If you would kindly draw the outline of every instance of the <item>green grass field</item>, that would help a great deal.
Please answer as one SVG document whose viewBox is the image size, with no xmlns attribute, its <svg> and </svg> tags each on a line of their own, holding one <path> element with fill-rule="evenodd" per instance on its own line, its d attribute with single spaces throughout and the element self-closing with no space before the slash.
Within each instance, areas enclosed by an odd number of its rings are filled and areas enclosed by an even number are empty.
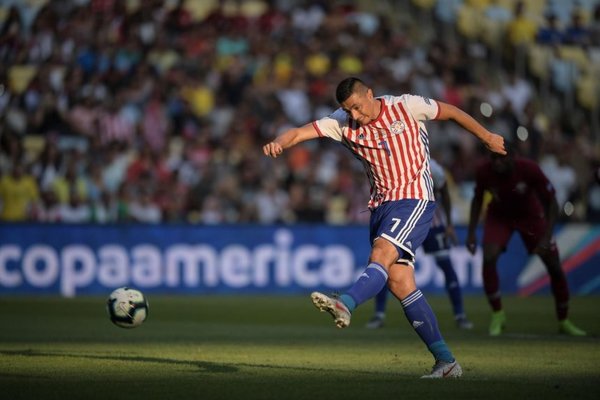
<svg viewBox="0 0 600 400">
<path fill-rule="evenodd" d="M 507 298 L 504 303 L 509 319 L 506 336 L 491 339 L 486 334 L 489 311 L 482 297 L 466 297 L 466 308 L 477 327 L 471 332 L 459 331 L 454 327 L 446 297 L 429 297 L 445 337 L 465 370 L 461 380 L 430 381 L 418 378 L 432 366 L 432 358 L 404 318 L 399 304 L 391 303 L 386 328 L 376 331 L 367 330 L 364 326 L 373 308 L 370 302 L 357 310 L 351 326 L 344 330 L 335 329 L 329 315 L 318 313 L 307 296 L 275 297 L 184 297 L 150 296 L 150 316 L 143 326 L 130 330 L 118 328 L 108 321 L 103 298 L 86 297 L 73 299 L 10 297 L 0 298 L 0 399 L 7 399 L 233 399 L 425 399 L 433 398 L 508 399 L 600 399 L 600 297 L 573 298 L 571 319 L 592 334 L 584 339 L 558 336 L 551 297 Z"/>
</svg>

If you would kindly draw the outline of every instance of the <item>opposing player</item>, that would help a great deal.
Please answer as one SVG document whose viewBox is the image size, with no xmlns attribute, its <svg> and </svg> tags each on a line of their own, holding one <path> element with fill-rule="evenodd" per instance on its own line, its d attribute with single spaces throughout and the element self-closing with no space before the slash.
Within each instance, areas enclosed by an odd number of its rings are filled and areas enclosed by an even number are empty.
<svg viewBox="0 0 600 400">
<path fill-rule="evenodd" d="M 370 237 L 372 245 L 368 266 L 347 292 L 338 297 L 330 297 L 315 291 L 310 296 L 316 308 L 331 314 L 337 327 L 344 328 L 350 324 L 351 314 L 358 306 L 377 294 L 387 283 L 391 291 L 401 302 L 408 320 L 435 358 L 434 368 L 425 378 L 460 377 L 463 371 L 440 334 L 435 315 L 423 295 L 416 287 L 413 267 L 414 251 L 423 241 L 430 227 L 435 205 L 429 162 L 428 138 L 425 121 L 434 119 L 455 121 L 481 140 L 491 151 L 504 154 L 503 137 L 490 132 L 468 115 L 452 105 L 412 95 L 374 97 L 373 91 L 358 78 L 350 77 L 339 83 L 336 90 L 336 98 L 341 107 L 329 116 L 300 127 L 288 130 L 262 147 L 264 155 L 278 157 L 284 150 L 307 140 L 325 137 L 340 142 L 362 161 L 371 184 L 370 209 Z"/>
<path fill-rule="evenodd" d="M 445 287 L 451 303 L 457 328 L 469 330 L 473 328 L 472 322 L 468 320 L 464 308 L 461 288 L 449 254 L 451 246 L 458 243 L 451 216 L 451 200 L 443 167 L 432 158 L 430 164 L 435 196 L 438 203 L 435 210 L 431 227 L 428 234 L 423 243 L 423 249 L 425 253 L 433 255 L 437 266 L 443 271 L 445 279 Z M 383 327 L 385 319 L 388 294 L 389 290 L 385 286 L 375 297 L 375 313 L 365 327 L 372 329 L 377 329 Z"/>
<path fill-rule="evenodd" d="M 585 332 L 578 328 L 567 318 L 568 314 L 569 291 L 567 281 L 561 266 L 558 249 L 552 235 L 554 226 L 558 213 L 558 207 L 553 186 L 535 162 L 514 155 L 513 150 L 508 146 L 509 154 L 503 157 L 494 155 L 477 169 L 475 192 L 471 205 L 466 246 L 471 253 L 475 254 L 477 242 L 475 231 L 481 212 L 484 192 L 489 191 L 492 196 L 485 219 L 483 237 L 483 277 L 484 289 L 493 312 L 489 328 L 489 335 L 496 336 L 502 334 L 506 321 L 506 316 L 502 306 L 498 275 L 496 265 L 500 256 L 504 251 L 510 238 L 514 232 L 518 232 L 529 252 L 540 256 L 550 277 L 552 292 L 554 296 L 556 313 L 559 323 L 559 332 L 575 336 L 585 336 Z"/>
</svg>

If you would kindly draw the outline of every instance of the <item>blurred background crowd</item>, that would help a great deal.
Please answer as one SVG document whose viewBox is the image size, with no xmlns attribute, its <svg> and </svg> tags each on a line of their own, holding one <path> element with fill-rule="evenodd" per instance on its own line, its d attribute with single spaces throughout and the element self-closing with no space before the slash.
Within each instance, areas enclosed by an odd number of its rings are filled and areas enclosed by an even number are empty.
<svg viewBox="0 0 600 400">
<path fill-rule="evenodd" d="M 523 155 L 538 161 L 556 187 L 563 221 L 600 221 L 600 0 L 438 0 L 354 1 L 254 0 L 247 1 L 101 0 L 1 0 L 0 15 L 0 221 L 37 221 L 47 223 L 192 223 L 196 224 L 325 222 L 334 224 L 365 223 L 369 217 L 366 207 L 369 189 L 362 167 L 340 144 L 312 142 L 294 148 L 275 161 L 262 156 L 261 147 L 283 130 L 327 115 L 337 108 L 333 94 L 338 81 L 350 75 L 359 76 L 374 88 L 375 95 L 413 93 L 451 103 L 470 113 L 490 129 L 514 141 Z M 457 224 L 466 222 L 477 162 L 487 155 L 472 137 L 451 123 L 433 122 L 428 125 L 433 156 L 447 169 Z"/>
</svg>

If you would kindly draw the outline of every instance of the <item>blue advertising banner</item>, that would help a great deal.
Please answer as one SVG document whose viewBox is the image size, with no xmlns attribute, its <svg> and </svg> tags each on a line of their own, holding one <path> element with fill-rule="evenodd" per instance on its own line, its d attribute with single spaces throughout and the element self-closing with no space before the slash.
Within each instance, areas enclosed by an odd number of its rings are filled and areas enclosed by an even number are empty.
<svg viewBox="0 0 600 400">
<path fill-rule="evenodd" d="M 305 293 L 313 290 L 342 291 L 353 283 L 364 267 L 369 254 L 368 229 L 364 226 L 337 227 L 322 225 L 269 226 L 251 225 L 205 226 L 177 225 L 72 225 L 0 224 L 0 295 L 17 294 L 58 294 L 68 297 L 79 295 L 101 294 L 120 286 L 131 286 L 152 293 L 211 294 L 257 293 L 274 294 Z M 600 275 L 595 267 L 600 259 L 600 229 L 594 226 L 574 225 L 556 231 L 573 294 L 600 293 Z M 528 295 L 549 290 L 544 267 L 537 257 L 529 257 L 519 238 L 515 236 L 500 261 L 499 271 L 503 292 Z M 482 293 L 481 266 L 481 249 L 474 257 L 460 244 L 452 249 L 450 256 L 465 293 Z M 415 269 L 417 284 L 422 290 L 431 293 L 444 293 L 444 278 L 433 258 L 418 249 Z M 464 241 L 465 232 L 464 228 L 458 230 L 460 240 Z"/>
</svg>

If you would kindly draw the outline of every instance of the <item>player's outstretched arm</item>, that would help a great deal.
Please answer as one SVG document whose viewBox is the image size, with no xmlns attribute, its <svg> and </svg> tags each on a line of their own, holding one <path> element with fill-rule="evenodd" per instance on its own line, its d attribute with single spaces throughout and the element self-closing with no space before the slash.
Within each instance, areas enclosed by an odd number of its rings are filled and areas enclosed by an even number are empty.
<svg viewBox="0 0 600 400">
<path fill-rule="evenodd" d="M 507 154 L 504 145 L 504 137 L 489 131 L 472 117 L 460 109 L 452 105 L 438 101 L 440 111 L 437 120 L 453 120 L 481 140 L 490 151 L 503 155 Z"/>
<path fill-rule="evenodd" d="M 284 150 L 302 142 L 319 137 L 319 135 L 311 122 L 301 127 L 288 130 L 272 141 L 263 146 L 263 153 L 267 156 L 275 158 L 281 154 Z"/>
</svg>

